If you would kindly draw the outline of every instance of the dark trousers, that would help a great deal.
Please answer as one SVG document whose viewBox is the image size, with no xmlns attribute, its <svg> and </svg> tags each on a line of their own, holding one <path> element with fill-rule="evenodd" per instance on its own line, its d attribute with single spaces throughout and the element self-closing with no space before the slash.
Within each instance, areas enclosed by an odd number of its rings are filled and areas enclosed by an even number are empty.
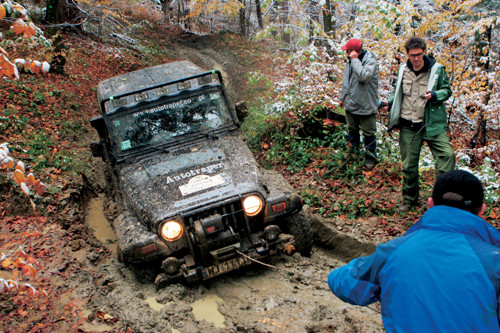
<svg viewBox="0 0 500 333">
<path fill-rule="evenodd" d="M 419 198 L 419 161 L 421 149 L 424 142 L 426 142 L 433 156 L 435 165 L 436 177 L 441 174 L 455 169 L 455 155 L 446 132 L 435 136 L 428 136 L 424 128 L 413 128 L 403 124 L 400 130 L 400 136 L 399 140 L 402 165 L 403 181 L 403 194 L 404 202 L 412 204 L 416 203 Z"/>
<path fill-rule="evenodd" d="M 361 139 L 360 135 L 360 131 L 363 133 L 364 143 L 366 151 L 365 156 L 366 161 L 374 161 L 377 155 L 376 154 L 376 114 L 368 115 L 353 115 L 346 111 L 346 121 L 348 129 L 348 140 L 352 147 L 359 149 Z"/>
</svg>

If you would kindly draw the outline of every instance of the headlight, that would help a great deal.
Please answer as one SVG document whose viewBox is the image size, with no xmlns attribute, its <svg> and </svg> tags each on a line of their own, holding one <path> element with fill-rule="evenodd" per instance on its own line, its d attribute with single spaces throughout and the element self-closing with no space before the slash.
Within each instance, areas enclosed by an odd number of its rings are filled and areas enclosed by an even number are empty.
<svg viewBox="0 0 500 333">
<path fill-rule="evenodd" d="M 258 196 L 254 195 L 250 195 L 243 200 L 242 205 L 243 203 L 243 208 L 247 216 L 253 216 L 257 215 L 261 211 L 263 207 L 263 203 L 262 199 Z"/>
<path fill-rule="evenodd" d="M 179 222 L 175 221 L 169 221 L 165 223 L 164 223 L 162 227 L 161 228 L 161 235 L 165 240 L 169 241 L 173 241 L 177 240 L 182 236 L 183 232 L 183 228 L 181 224 Z"/>
</svg>

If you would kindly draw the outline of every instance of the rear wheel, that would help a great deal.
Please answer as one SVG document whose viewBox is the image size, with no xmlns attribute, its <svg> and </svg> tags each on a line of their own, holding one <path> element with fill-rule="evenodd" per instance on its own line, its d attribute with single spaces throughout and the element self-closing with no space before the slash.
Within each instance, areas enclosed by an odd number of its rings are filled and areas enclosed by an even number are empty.
<svg viewBox="0 0 500 333">
<path fill-rule="evenodd" d="M 311 252 L 313 243 L 313 234 L 311 226 L 307 218 L 306 214 L 301 210 L 300 212 L 288 218 L 288 227 L 290 234 L 294 235 L 295 245 L 294 243 L 295 248 L 301 255 L 305 256 L 309 256 Z"/>
</svg>

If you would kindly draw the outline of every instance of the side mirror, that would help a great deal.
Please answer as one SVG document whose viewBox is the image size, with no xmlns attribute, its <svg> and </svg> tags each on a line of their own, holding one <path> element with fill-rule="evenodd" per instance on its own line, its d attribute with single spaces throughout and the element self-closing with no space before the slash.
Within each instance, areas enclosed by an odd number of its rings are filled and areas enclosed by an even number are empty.
<svg viewBox="0 0 500 333">
<path fill-rule="evenodd" d="M 249 113 L 248 112 L 248 108 L 245 101 L 241 101 L 237 103 L 236 102 L 235 108 L 236 114 L 239 120 L 241 121 L 247 117 Z"/>
<path fill-rule="evenodd" d="M 91 142 L 90 144 L 90 148 L 93 156 L 95 157 L 99 157 L 103 158 L 104 156 L 104 151 L 103 144 L 99 141 L 95 142 Z"/>
<path fill-rule="evenodd" d="M 90 122 L 91 126 L 95 128 L 98 133 L 100 137 L 103 137 L 105 132 L 105 122 L 103 117 L 101 116 L 96 116 L 92 118 Z"/>
<path fill-rule="evenodd" d="M 105 122 L 102 116 L 96 116 L 92 118 L 90 122 L 92 127 L 94 127 L 98 133 L 98 134 L 101 139 L 102 140 L 105 135 Z M 93 156 L 95 157 L 99 157 L 104 158 L 104 146 L 102 142 L 103 141 L 97 141 L 95 142 L 91 142 L 90 144 L 90 148 Z"/>
</svg>

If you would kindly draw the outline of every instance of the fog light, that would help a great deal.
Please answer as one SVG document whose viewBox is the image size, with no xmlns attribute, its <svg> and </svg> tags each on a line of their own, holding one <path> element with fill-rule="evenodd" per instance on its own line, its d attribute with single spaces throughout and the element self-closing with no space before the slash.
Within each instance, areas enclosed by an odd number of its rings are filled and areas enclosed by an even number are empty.
<svg viewBox="0 0 500 333">
<path fill-rule="evenodd" d="M 255 195 L 250 195 L 244 199 L 242 203 L 244 211 L 245 211 L 246 215 L 250 216 L 254 216 L 258 214 L 262 209 L 263 205 L 263 202 L 261 198 Z"/>
<path fill-rule="evenodd" d="M 266 227 L 265 226 L 264 233 L 265 237 L 267 241 L 271 241 L 271 242 L 276 240 L 281 232 L 280 228 L 278 226 L 274 225 L 270 225 Z"/>
<path fill-rule="evenodd" d="M 169 221 L 165 223 L 164 223 L 162 227 L 161 228 L 161 234 L 164 239 L 168 241 L 173 241 L 177 240 L 181 237 L 183 232 L 183 228 L 181 224 L 179 222 L 175 221 Z"/>
<path fill-rule="evenodd" d="M 177 273 L 179 270 L 180 264 L 179 266 L 179 261 L 178 259 L 173 257 L 169 257 L 163 261 L 161 266 L 164 271 L 165 269 L 165 272 L 172 275 L 173 274 Z"/>
</svg>

